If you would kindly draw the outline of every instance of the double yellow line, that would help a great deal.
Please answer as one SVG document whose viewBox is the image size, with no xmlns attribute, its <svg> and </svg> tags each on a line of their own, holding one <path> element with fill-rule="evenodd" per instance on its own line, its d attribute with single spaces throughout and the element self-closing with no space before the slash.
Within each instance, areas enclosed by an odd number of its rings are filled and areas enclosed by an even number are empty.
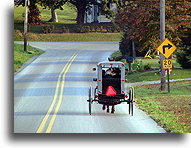
<svg viewBox="0 0 191 148">
<path fill-rule="evenodd" d="M 72 63 L 77 56 L 79 54 L 75 53 L 72 57 L 71 56 L 67 63 L 64 67 L 59 75 L 56 87 L 56 89 L 53 100 L 49 109 L 42 121 L 37 131 L 35 132 L 38 133 L 42 133 L 44 129 L 48 119 L 49 118 L 52 111 L 56 103 L 57 101 L 57 103 L 54 113 L 51 118 L 47 128 L 46 131 L 46 133 L 50 133 L 55 120 L 57 114 L 63 99 L 63 93 L 64 89 L 65 81 L 66 74 L 71 66 Z M 58 95 L 60 89 L 60 92 L 59 97 Z M 58 97 L 58 101 L 57 100 Z"/>
</svg>

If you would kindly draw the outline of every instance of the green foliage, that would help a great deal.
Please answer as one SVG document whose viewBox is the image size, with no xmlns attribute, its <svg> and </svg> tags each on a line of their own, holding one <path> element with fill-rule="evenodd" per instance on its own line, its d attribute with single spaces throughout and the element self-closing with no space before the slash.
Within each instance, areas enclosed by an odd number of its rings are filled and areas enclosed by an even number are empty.
<svg viewBox="0 0 191 148">
<path fill-rule="evenodd" d="M 90 26 L 75 26 L 70 28 L 69 27 L 70 32 L 77 33 L 86 33 L 90 32 Z"/>
<path fill-rule="evenodd" d="M 144 66 L 143 68 L 142 60 L 138 59 L 134 60 L 134 62 L 132 63 L 132 67 L 133 71 L 136 71 L 143 70 Z"/>
<path fill-rule="evenodd" d="M 68 27 L 67 26 L 63 26 L 62 30 L 64 34 L 65 33 L 69 33 L 70 32 Z"/>
<path fill-rule="evenodd" d="M 151 55 L 150 55 L 152 59 L 156 59 L 157 57 L 157 56 L 153 54 Z"/>
<path fill-rule="evenodd" d="M 181 41 L 182 44 L 187 46 L 191 46 L 191 29 L 190 28 L 186 28 L 182 27 L 184 28 L 180 31 L 181 36 L 182 34 L 181 38 L 182 42 Z"/>
<path fill-rule="evenodd" d="M 116 27 L 112 25 L 113 26 L 106 26 L 106 28 L 107 32 L 108 32 L 112 33 L 117 32 Z"/>
<path fill-rule="evenodd" d="M 79 29 L 80 29 L 80 33 L 86 33 L 90 32 L 90 26 L 80 26 Z"/>
<path fill-rule="evenodd" d="M 115 51 L 117 52 L 112 53 L 111 57 L 117 61 L 121 61 L 124 57 L 123 56 L 119 50 Z"/>
<path fill-rule="evenodd" d="M 45 8 L 46 10 L 47 6 L 50 10 L 51 8 L 63 10 L 62 6 L 69 0 L 39 0 L 39 4 Z"/>
<path fill-rule="evenodd" d="M 176 52 L 177 57 L 177 61 L 181 66 L 182 68 L 189 69 L 191 68 L 191 46 L 184 46 L 179 49 L 181 50 L 178 50 L 177 54 Z"/>
<path fill-rule="evenodd" d="M 41 25 L 43 33 L 47 34 L 48 33 L 53 33 L 54 31 L 54 25 Z"/>
<path fill-rule="evenodd" d="M 179 48 L 176 54 L 177 58 L 177 62 L 181 65 L 182 68 L 189 69 L 191 68 L 191 32 L 187 27 L 187 31 L 185 32 L 184 33 L 182 37 L 182 42 L 181 46 L 183 46 Z"/>
<path fill-rule="evenodd" d="M 128 34 L 124 33 L 120 42 L 119 43 L 119 49 L 123 56 L 126 57 L 131 57 L 132 55 L 132 47 L 131 44 L 132 46 L 131 41 L 130 39 L 127 39 L 127 35 Z"/>
<path fill-rule="evenodd" d="M 129 38 L 129 34 L 128 34 L 126 29 L 123 29 L 123 34 L 120 42 L 119 43 L 119 49 L 124 57 L 132 57 L 133 55 L 133 51 L 132 47 L 133 49 L 132 44 L 133 40 Z M 136 56 L 143 56 L 147 53 L 143 51 L 139 52 L 139 50 L 137 50 L 138 46 L 139 45 L 135 42 L 134 42 L 136 54 Z"/>
<path fill-rule="evenodd" d="M 144 64 L 144 70 L 150 70 L 151 69 L 151 65 L 150 64 L 146 64 L 145 66 Z"/>
<path fill-rule="evenodd" d="M 120 10 L 124 5 L 125 7 L 125 1 L 121 0 L 101 0 L 101 5 L 100 5 L 102 12 L 107 18 L 111 19 L 112 17 L 112 20 L 115 16 L 117 11 L 116 10 L 112 10 L 111 7 L 111 5 L 115 4 L 118 10 Z"/>
</svg>

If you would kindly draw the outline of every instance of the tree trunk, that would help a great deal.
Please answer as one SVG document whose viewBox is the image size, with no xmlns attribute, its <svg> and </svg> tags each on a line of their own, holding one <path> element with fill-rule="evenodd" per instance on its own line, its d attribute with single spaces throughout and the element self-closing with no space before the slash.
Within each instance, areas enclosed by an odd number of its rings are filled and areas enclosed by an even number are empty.
<svg viewBox="0 0 191 148">
<path fill-rule="evenodd" d="M 85 8 L 83 7 L 77 7 L 77 24 L 79 25 L 83 25 L 84 23 L 85 12 Z"/>
<path fill-rule="evenodd" d="M 51 20 L 50 18 L 49 22 L 58 22 L 57 14 L 54 7 L 52 7 L 51 10 Z"/>
<path fill-rule="evenodd" d="M 132 38 L 132 54 L 134 59 L 136 56 L 135 44 Z"/>
</svg>

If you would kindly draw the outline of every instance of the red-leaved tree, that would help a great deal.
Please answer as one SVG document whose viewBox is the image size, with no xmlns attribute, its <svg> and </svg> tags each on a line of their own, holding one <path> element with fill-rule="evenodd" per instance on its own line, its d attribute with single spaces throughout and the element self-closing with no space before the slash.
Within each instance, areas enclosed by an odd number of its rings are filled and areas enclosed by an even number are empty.
<svg viewBox="0 0 191 148">
<path fill-rule="evenodd" d="M 160 42 L 160 0 L 125 0 L 124 5 L 118 10 L 120 10 L 117 14 L 115 20 L 116 23 L 124 32 L 125 37 L 127 40 L 132 39 L 139 45 L 138 48 L 139 51 L 147 51 L 150 49 L 156 49 Z M 191 29 L 191 4 L 190 0 L 169 0 L 167 1 L 166 2 L 166 38 L 167 38 L 172 41 L 175 45 L 178 45 L 181 41 L 181 37 L 185 31 L 188 31 L 188 29 Z"/>
</svg>

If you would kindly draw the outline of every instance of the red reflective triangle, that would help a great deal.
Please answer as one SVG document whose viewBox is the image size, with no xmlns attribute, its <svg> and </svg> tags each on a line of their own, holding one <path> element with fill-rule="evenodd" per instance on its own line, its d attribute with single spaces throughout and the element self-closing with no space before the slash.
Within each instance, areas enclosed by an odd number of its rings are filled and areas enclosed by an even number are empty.
<svg viewBox="0 0 191 148">
<path fill-rule="evenodd" d="M 116 95 L 116 91 L 112 86 L 108 86 L 107 90 L 106 91 L 106 96 L 111 96 Z"/>
</svg>

